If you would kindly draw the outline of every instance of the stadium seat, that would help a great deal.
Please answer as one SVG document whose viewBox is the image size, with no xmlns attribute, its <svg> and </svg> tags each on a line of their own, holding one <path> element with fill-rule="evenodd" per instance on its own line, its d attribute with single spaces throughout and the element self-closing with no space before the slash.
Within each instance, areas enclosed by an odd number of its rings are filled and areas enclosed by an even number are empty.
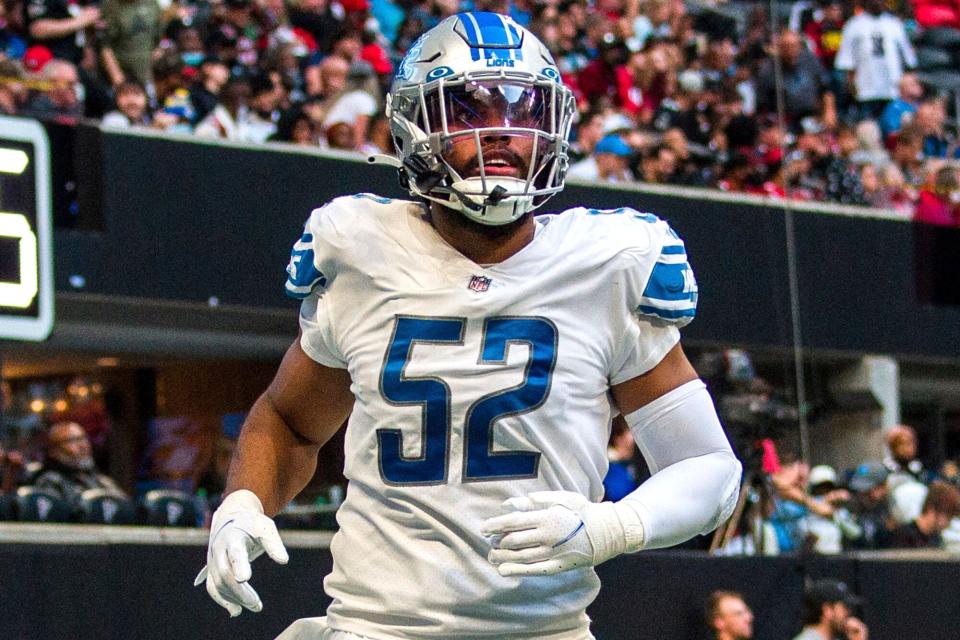
<svg viewBox="0 0 960 640">
<path fill-rule="evenodd" d="M 946 49 L 960 49 L 960 30 L 949 28 L 944 28 L 931 28 L 923 31 L 920 38 L 920 43 L 927 46 L 936 47 Z"/>
<path fill-rule="evenodd" d="M 918 68 L 927 71 L 939 69 L 945 69 L 952 66 L 953 58 L 952 54 L 944 49 L 924 46 L 916 48 L 916 53 L 918 61 Z"/>
<path fill-rule="evenodd" d="M 133 524 L 135 517 L 135 509 L 133 504 L 124 494 L 106 489 L 90 489 L 81 493 L 81 503 L 82 521 L 86 523 L 105 524 Z"/>
<path fill-rule="evenodd" d="M 70 520 L 70 510 L 67 504 L 52 492 L 32 486 L 19 487 L 16 493 L 14 509 L 17 519 L 22 522 L 66 522 Z"/>
<path fill-rule="evenodd" d="M 143 497 L 141 503 L 143 515 L 143 521 L 147 524 L 158 526 L 196 527 L 199 523 L 199 514 L 195 504 L 193 496 L 182 491 L 157 489 L 147 492 Z"/>
</svg>

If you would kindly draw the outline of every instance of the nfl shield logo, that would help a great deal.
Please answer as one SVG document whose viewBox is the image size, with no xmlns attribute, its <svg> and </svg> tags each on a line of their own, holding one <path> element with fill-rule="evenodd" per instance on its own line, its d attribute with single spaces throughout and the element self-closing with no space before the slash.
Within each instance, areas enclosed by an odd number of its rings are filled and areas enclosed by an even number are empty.
<svg viewBox="0 0 960 640">
<path fill-rule="evenodd" d="M 475 275 L 471 277 L 468 287 L 470 290 L 478 292 L 484 292 L 488 290 L 492 281 L 489 277 Z"/>
</svg>

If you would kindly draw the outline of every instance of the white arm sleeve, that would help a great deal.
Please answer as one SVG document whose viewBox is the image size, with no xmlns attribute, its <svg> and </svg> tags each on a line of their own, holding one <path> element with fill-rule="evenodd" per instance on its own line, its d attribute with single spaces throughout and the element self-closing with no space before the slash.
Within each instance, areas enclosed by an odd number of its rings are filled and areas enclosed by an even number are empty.
<svg viewBox="0 0 960 640">
<path fill-rule="evenodd" d="M 615 505 L 627 539 L 627 552 L 671 546 L 714 529 L 731 515 L 737 499 L 742 466 L 735 457 L 717 416 L 712 400 L 702 381 L 696 380 L 680 386 L 625 417 L 653 476 Z"/>
</svg>

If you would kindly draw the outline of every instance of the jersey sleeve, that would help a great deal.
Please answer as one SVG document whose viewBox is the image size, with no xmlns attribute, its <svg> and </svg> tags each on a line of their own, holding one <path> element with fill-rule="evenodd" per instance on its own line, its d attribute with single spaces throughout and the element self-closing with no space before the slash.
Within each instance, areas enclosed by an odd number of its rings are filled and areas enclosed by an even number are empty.
<svg viewBox="0 0 960 640">
<path fill-rule="evenodd" d="M 688 261 L 684 242 L 667 222 L 651 214 L 628 210 L 623 222 L 629 221 L 634 226 L 623 229 L 616 237 L 624 245 L 618 257 L 619 269 L 618 281 L 622 282 L 624 300 L 622 324 L 624 331 L 610 371 L 610 384 L 617 384 L 647 372 L 658 364 L 680 340 L 679 330 L 695 318 L 698 296 L 697 282 Z"/>
<path fill-rule="evenodd" d="M 294 243 L 287 269 L 286 292 L 288 296 L 302 301 L 299 316 L 302 349 L 313 360 L 325 366 L 337 368 L 347 368 L 345 360 L 337 348 L 328 297 L 326 293 L 336 274 L 337 264 L 342 243 L 332 216 L 335 212 L 337 200 L 312 212 L 299 239 Z"/>
</svg>

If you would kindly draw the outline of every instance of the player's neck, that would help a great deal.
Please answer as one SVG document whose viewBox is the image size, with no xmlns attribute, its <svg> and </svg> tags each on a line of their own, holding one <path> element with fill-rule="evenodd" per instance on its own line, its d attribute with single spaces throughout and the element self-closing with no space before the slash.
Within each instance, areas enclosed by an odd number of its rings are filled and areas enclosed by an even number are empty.
<svg viewBox="0 0 960 640">
<path fill-rule="evenodd" d="M 430 223 L 441 237 L 456 250 L 475 263 L 482 265 L 496 264 L 509 258 L 517 253 L 533 240 L 536 226 L 533 216 L 529 214 L 510 224 L 499 226 L 482 225 L 471 221 L 461 214 L 436 203 L 432 203 L 430 211 Z"/>
</svg>

